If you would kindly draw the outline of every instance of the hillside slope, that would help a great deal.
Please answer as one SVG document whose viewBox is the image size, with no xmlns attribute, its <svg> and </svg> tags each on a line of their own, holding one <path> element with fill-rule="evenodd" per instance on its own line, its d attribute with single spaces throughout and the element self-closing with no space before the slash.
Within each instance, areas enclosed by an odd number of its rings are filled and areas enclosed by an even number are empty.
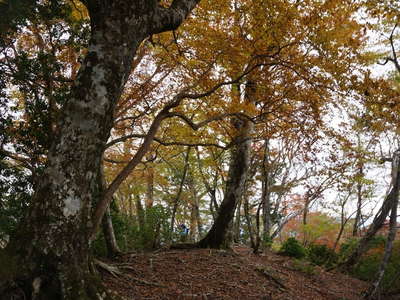
<svg viewBox="0 0 400 300">
<path fill-rule="evenodd" d="M 254 255 L 249 248 L 240 245 L 233 247 L 233 251 L 225 251 L 204 249 L 182 250 L 169 250 L 140 254 L 126 254 L 116 262 L 108 262 L 111 266 L 116 266 L 122 272 L 118 274 L 102 271 L 103 280 L 108 287 L 127 299 L 254 299 L 277 300 L 332 299 L 351 300 L 362 299 L 361 294 L 367 287 L 367 283 L 338 273 L 327 272 L 321 268 L 312 266 L 289 258 L 280 256 L 270 252 L 262 255 Z"/>
</svg>

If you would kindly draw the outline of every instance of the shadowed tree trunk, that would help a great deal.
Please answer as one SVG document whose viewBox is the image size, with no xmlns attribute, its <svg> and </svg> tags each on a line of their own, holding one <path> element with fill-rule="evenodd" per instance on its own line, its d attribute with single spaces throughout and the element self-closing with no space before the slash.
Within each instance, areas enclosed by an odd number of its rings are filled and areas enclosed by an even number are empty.
<svg viewBox="0 0 400 300">
<path fill-rule="evenodd" d="M 239 243 L 240 241 L 240 231 L 241 217 L 241 213 L 242 199 L 239 199 L 239 200 L 236 211 L 236 217 L 234 222 L 233 231 L 233 239 L 235 243 Z"/>
<path fill-rule="evenodd" d="M 234 145 L 231 150 L 231 154 L 228 178 L 226 183 L 224 199 L 219 207 L 218 214 L 213 225 L 207 234 L 198 244 L 199 247 L 206 248 L 229 248 L 231 243 L 228 232 L 232 224 L 234 215 L 239 199 L 243 196 L 244 186 L 249 166 L 250 152 L 250 138 L 253 128 L 253 124 L 249 119 L 242 117 L 233 120 L 233 124 L 237 131 L 236 135 L 233 139 Z M 255 83 L 249 80 L 246 82 L 246 89 L 245 93 L 246 101 L 254 101 Z"/>
<path fill-rule="evenodd" d="M 112 127 L 114 108 L 121 95 L 124 86 L 129 76 L 134 55 L 141 42 L 150 35 L 177 28 L 199 0 L 174 0 L 169 8 L 162 8 L 157 1 L 139 0 L 110 1 L 82 0 L 89 10 L 91 33 L 88 50 L 77 77 L 72 86 L 68 100 L 61 110 L 60 118 L 57 123 L 59 130 L 53 141 L 48 154 L 48 162 L 38 188 L 35 193 L 28 213 L 2 255 L 8 257 L 14 264 L 15 271 L 5 275 L 0 280 L 0 299 L 12 298 L 16 289 L 23 292 L 18 294 L 20 299 L 106 299 L 111 298 L 101 284 L 91 273 L 91 261 L 89 252 L 92 223 L 93 204 L 98 203 L 102 195 L 100 169 L 102 155 Z"/>
<path fill-rule="evenodd" d="M 213 185 L 211 186 L 206 178 L 205 173 L 204 175 L 202 161 L 201 159 L 198 147 L 196 147 L 196 154 L 200 175 L 203 183 L 205 187 L 210 198 L 209 208 L 214 221 L 216 217 L 216 212 L 218 209 L 218 205 L 216 197 L 216 191 L 218 180 L 218 174 L 217 170 L 213 176 Z"/>
<path fill-rule="evenodd" d="M 243 200 L 244 202 L 243 207 L 244 205 L 244 214 L 246 221 L 248 231 L 250 240 L 250 244 L 253 249 L 258 249 L 257 240 L 257 239 L 255 236 L 255 235 L 251 218 L 249 206 L 249 201 L 248 197 L 245 196 Z M 257 227 L 256 230 L 257 232 Z"/>
<path fill-rule="evenodd" d="M 397 215 L 398 197 L 393 201 L 392 205 L 390 219 L 390 223 L 388 237 L 386 243 L 384 255 L 377 274 L 375 280 L 371 286 L 370 292 L 366 298 L 370 300 L 376 299 L 380 299 L 380 292 L 381 294 L 380 286 L 384 276 L 386 268 L 392 253 L 393 247 L 393 241 L 395 240 L 397 229 Z"/>
<path fill-rule="evenodd" d="M 396 150 L 393 157 L 392 162 L 392 176 L 391 187 L 390 191 L 384 200 L 382 206 L 379 211 L 376 215 L 373 221 L 365 235 L 361 239 L 357 247 L 345 262 L 344 262 L 338 267 L 345 270 L 349 270 L 352 266 L 356 265 L 361 257 L 368 249 L 368 245 L 379 229 L 383 226 L 384 222 L 392 209 L 393 203 L 398 201 L 400 185 L 400 150 Z"/>
<path fill-rule="evenodd" d="M 136 195 L 135 200 L 136 198 L 136 209 L 137 215 L 138 225 L 142 233 L 144 233 L 145 227 L 145 210 L 142 204 L 142 202 L 139 195 Z"/>
<path fill-rule="evenodd" d="M 145 203 L 146 209 L 152 208 L 153 207 L 154 199 L 154 171 L 153 164 L 151 163 L 149 163 L 148 167 L 147 165 L 146 180 L 146 199 Z"/>
<path fill-rule="evenodd" d="M 184 158 L 184 167 L 183 172 L 178 190 L 177 194 L 174 200 L 172 210 L 170 225 L 170 229 L 171 235 L 173 234 L 176 214 L 179 205 L 180 199 L 182 193 L 188 170 L 189 164 L 189 159 L 191 147 L 187 147 L 187 149 Z"/>
<path fill-rule="evenodd" d="M 195 229 L 197 229 L 197 233 L 199 238 L 201 237 L 203 232 L 201 216 L 200 215 L 200 201 L 201 195 L 198 195 L 196 185 L 195 178 L 191 169 L 189 167 L 187 182 L 188 187 L 190 190 L 192 194 L 193 200 L 191 204 L 191 207 L 195 224 L 196 225 Z M 191 234 L 193 234 L 194 230 Z"/>
<path fill-rule="evenodd" d="M 269 140 L 265 138 L 264 150 L 264 154 L 262 166 L 262 176 L 263 180 L 262 185 L 262 201 L 263 223 L 263 240 L 265 241 L 270 238 L 271 230 L 271 194 L 270 189 L 271 185 L 271 181 L 268 163 L 269 149 Z"/>
<path fill-rule="evenodd" d="M 110 207 L 109 207 L 106 212 L 103 218 L 102 223 L 102 227 L 103 233 L 105 240 L 107 249 L 107 253 L 108 257 L 114 257 L 121 253 L 121 250 L 120 250 L 116 239 L 111 216 Z"/>
<path fill-rule="evenodd" d="M 106 242 L 107 252 L 108 257 L 113 257 L 119 254 L 121 254 L 121 252 L 118 246 L 113 226 L 110 207 L 112 203 L 110 203 L 103 217 L 102 222 L 102 229 L 105 241 Z M 107 185 L 104 174 L 104 170 L 102 166 L 100 172 L 102 187 L 102 192 L 103 194 L 106 189 Z"/>
</svg>

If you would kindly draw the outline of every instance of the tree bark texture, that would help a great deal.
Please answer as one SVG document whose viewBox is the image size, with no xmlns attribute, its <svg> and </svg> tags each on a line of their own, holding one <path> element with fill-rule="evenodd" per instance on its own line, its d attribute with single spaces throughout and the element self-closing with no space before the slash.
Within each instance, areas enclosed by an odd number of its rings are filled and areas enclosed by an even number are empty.
<svg viewBox="0 0 400 300">
<path fill-rule="evenodd" d="M 159 6 L 158 1 L 137 0 L 119 1 L 103 1 L 88 0 L 82 1 L 88 8 L 91 26 L 91 35 L 87 54 L 71 89 L 70 97 L 62 109 L 58 125 L 59 131 L 49 150 L 47 166 L 34 195 L 29 212 L 20 226 L 18 233 L 12 237 L 5 254 L 15 260 L 19 271 L 0 279 L 0 298 L 6 299 L 14 292 L 8 288 L 16 284 L 23 293 L 22 299 L 106 299 L 110 297 L 98 281 L 90 273 L 89 237 L 93 226 L 92 222 L 93 204 L 98 203 L 101 196 L 101 181 L 100 170 L 102 155 L 113 124 L 114 107 L 119 99 L 130 72 L 133 59 L 137 49 L 141 42 L 150 35 L 177 28 L 199 0 L 175 0 L 168 9 Z M 108 201 L 99 215 L 100 221 L 108 205 Z"/>
<path fill-rule="evenodd" d="M 224 199 L 223 200 L 219 207 L 218 214 L 210 230 L 207 234 L 198 244 L 199 247 L 204 248 L 229 248 L 231 242 L 228 237 L 228 232 L 230 228 L 239 199 L 243 196 L 244 186 L 249 166 L 250 152 L 250 139 L 253 129 L 253 124 L 248 118 L 238 118 L 232 121 L 237 131 L 237 133 L 233 140 L 234 145 L 231 150 L 231 154 L 228 177 L 226 184 Z M 254 101 L 254 90 L 255 86 L 253 82 L 248 79 L 246 86 L 246 101 Z"/>
</svg>

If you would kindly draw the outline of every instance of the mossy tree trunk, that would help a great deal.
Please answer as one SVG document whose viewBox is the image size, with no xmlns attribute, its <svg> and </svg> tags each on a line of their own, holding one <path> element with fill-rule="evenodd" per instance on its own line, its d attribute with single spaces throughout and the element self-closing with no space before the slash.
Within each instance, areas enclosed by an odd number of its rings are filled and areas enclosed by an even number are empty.
<svg viewBox="0 0 400 300">
<path fill-rule="evenodd" d="M 77 77 L 72 86 L 69 99 L 61 110 L 61 115 L 57 123 L 58 131 L 49 151 L 47 165 L 34 196 L 28 213 L 2 255 L 15 263 L 14 272 L 0 272 L 0 299 L 31 299 L 106 299 L 110 297 L 100 283 L 91 273 L 91 263 L 89 251 L 92 223 L 93 203 L 99 203 L 101 196 L 101 157 L 113 124 L 113 112 L 130 72 L 133 59 L 137 49 L 141 42 L 150 35 L 177 28 L 199 0 L 174 0 L 169 8 L 160 7 L 157 1 L 140 0 L 108 1 L 87 0 L 82 2 L 87 6 L 90 16 L 91 34 L 88 51 Z"/>
</svg>

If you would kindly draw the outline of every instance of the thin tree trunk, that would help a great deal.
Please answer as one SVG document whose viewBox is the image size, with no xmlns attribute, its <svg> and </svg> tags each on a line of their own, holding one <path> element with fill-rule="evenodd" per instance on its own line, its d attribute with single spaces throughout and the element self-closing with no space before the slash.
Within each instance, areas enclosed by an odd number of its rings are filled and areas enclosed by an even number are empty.
<svg viewBox="0 0 400 300">
<path fill-rule="evenodd" d="M 190 208 L 191 208 L 190 213 L 190 218 L 189 235 L 189 240 L 191 241 L 195 241 L 196 237 L 196 212 L 195 205 L 192 204 Z"/>
<path fill-rule="evenodd" d="M 361 217 L 362 210 L 361 212 L 362 206 L 362 185 L 361 180 L 364 174 L 363 173 L 363 167 L 361 164 L 359 167 L 358 177 L 359 175 L 359 180 L 357 184 L 357 208 L 353 229 L 352 235 L 354 236 L 358 236 L 359 228 Z"/>
<path fill-rule="evenodd" d="M 376 299 L 380 299 L 380 295 L 381 291 L 380 288 L 385 272 L 387 266 L 392 253 L 393 246 L 393 242 L 396 236 L 397 226 L 397 217 L 398 197 L 393 201 L 391 210 L 390 221 L 389 231 L 386 243 L 385 249 L 384 256 L 381 263 L 375 280 L 371 286 L 370 291 L 366 298 L 370 300 Z"/>
<path fill-rule="evenodd" d="M 149 163 L 151 164 L 147 167 L 146 182 L 146 201 L 145 203 L 146 209 L 152 208 L 153 207 L 154 197 L 154 169 L 152 165 L 152 163 Z"/>
<path fill-rule="evenodd" d="M 240 237 L 240 231 L 241 217 L 241 213 L 242 199 L 240 199 L 238 205 L 237 204 L 236 214 L 233 231 L 233 239 L 235 243 L 239 243 Z"/>
<path fill-rule="evenodd" d="M 192 208 L 194 211 L 195 222 L 197 226 L 197 229 L 198 237 L 201 237 L 202 233 L 203 233 L 201 216 L 200 215 L 200 200 L 201 196 L 198 195 L 194 176 L 193 175 L 191 168 L 189 168 L 188 173 L 187 183 L 190 190 L 192 194 L 193 199 L 192 204 Z"/>
<path fill-rule="evenodd" d="M 262 165 L 262 176 L 263 180 L 262 185 L 262 194 L 263 228 L 263 240 L 265 241 L 270 238 L 271 230 L 271 201 L 270 184 L 271 186 L 270 180 L 270 176 L 268 168 L 269 144 L 268 139 L 265 139 L 264 151 L 264 155 Z"/>
<path fill-rule="evenodd" d="M 256 247 L 256 240 L 254 232 L 250 213 L 248 197 L 244 197 L 243 201 L 244 201 L 243 205 L 244 209 L 244 214 L 246 221 L 247 228 L 249 233 L 250 243 L 251 246 L 254 250 Z"/>
<path fill-rule="evenodd" d="M 211 187 L 206 178 L 203 171 L 203 167 L 202 164 L 198 147 L 196 147 L 196 155 L 199 168 L 200 175 L 203 183 L 206 188 L 208 194 L 210 198 L 209 206 L 211 214 L 213 218 L 214 221 L 216 217 L 216 212 L 218 209 L 218 204 L 216 200 L 216 189 L 218 176 L 216 171 L 214 178 L 213 186 Z"/>
<path fill-rule="evenodd" d="M 258 253 L 258 251 L 261 245 L 261 237 L 262 239 L 260 232 L 260 215 L 262 204 L 263 203 L 260 203 L 257 208 L 256 217 L 256 228 L 255 239 L 255 243 L 253 247 L 253 251 L 254 253 Z"/>
<path fill-rule="evenodd" d="M 333 249 L 335 251 L 342 236 L 344 231 L 344 229 L 347 223 L 348 219 L 347 220 L 343 220 L 343 215 L 341 219 L 341 224 L 339 232 L 337 236 L 334 244 Z"/>
<path fill-rule="evenodd" d="M 102 224 L 103 234 L 105 239 L 107 250 L 107 256 L 111 258 L 121 254 L 121 251 L 119 247 L 116 239 L 114 230 L 110 211 L 110 207 L 109 206 L 103 218 Z"/>
<path fill-rule="evenodd" d="M 173 202 L 172 212 L 170 226 L 170 232 L 172 233 L 174 229 L 174 226 L 176 214 L 179 204 L 181 195 L 183 190 L 183 187 L 185 182 L 188 169 L 189 165 L 189 159 L 191 147 L 187 147 L 187 148 L 184 159 L 184 167 L 182 176 L 177 194 Z"/>
<path fill-rule="evenodd" d="M 138 225 L 142 233 L 143 231 L 144 233 L 145 225 L 145 211 L 141 200 L 139 195 L 136 195 L 135 199 L 136 201 L 136 209 L 137 215 Z"/>
<path fill-rule="evenodd" d="M 114 257 L 117 255 L 121 254 L 121 252 L 117 243 L 113 226 L 110 209 L 110 205 L 103 217 L 102 224 L 103 233 L 105 240 L 107 249 L 107 253 L 108 257 Z M 106 180 L 104 174 L 104 167 L 102 166 L 100 171 L 101 173 L 102 192 L 106 191 L 107 185 Z"/>
<path fill-rule="evenodd" d="M 400 185 L 400 152 L 398 149 L 394 155 L 392 163 L 392 180 L 391 184 L 392 188 L 384 200 L 382 206 L 380 210 L 376 215 L 373 221 L 365 235 L 361 239 L 357 247 L 345 262 L 344 262 L 338 267 L 342 269 L 348 270 L 358 262 L 360 258 L 368 249 L 368 245 L 377 232 L 382 226 L 393 206 L 393 203 L 398 201 Z"/>
</svg>

